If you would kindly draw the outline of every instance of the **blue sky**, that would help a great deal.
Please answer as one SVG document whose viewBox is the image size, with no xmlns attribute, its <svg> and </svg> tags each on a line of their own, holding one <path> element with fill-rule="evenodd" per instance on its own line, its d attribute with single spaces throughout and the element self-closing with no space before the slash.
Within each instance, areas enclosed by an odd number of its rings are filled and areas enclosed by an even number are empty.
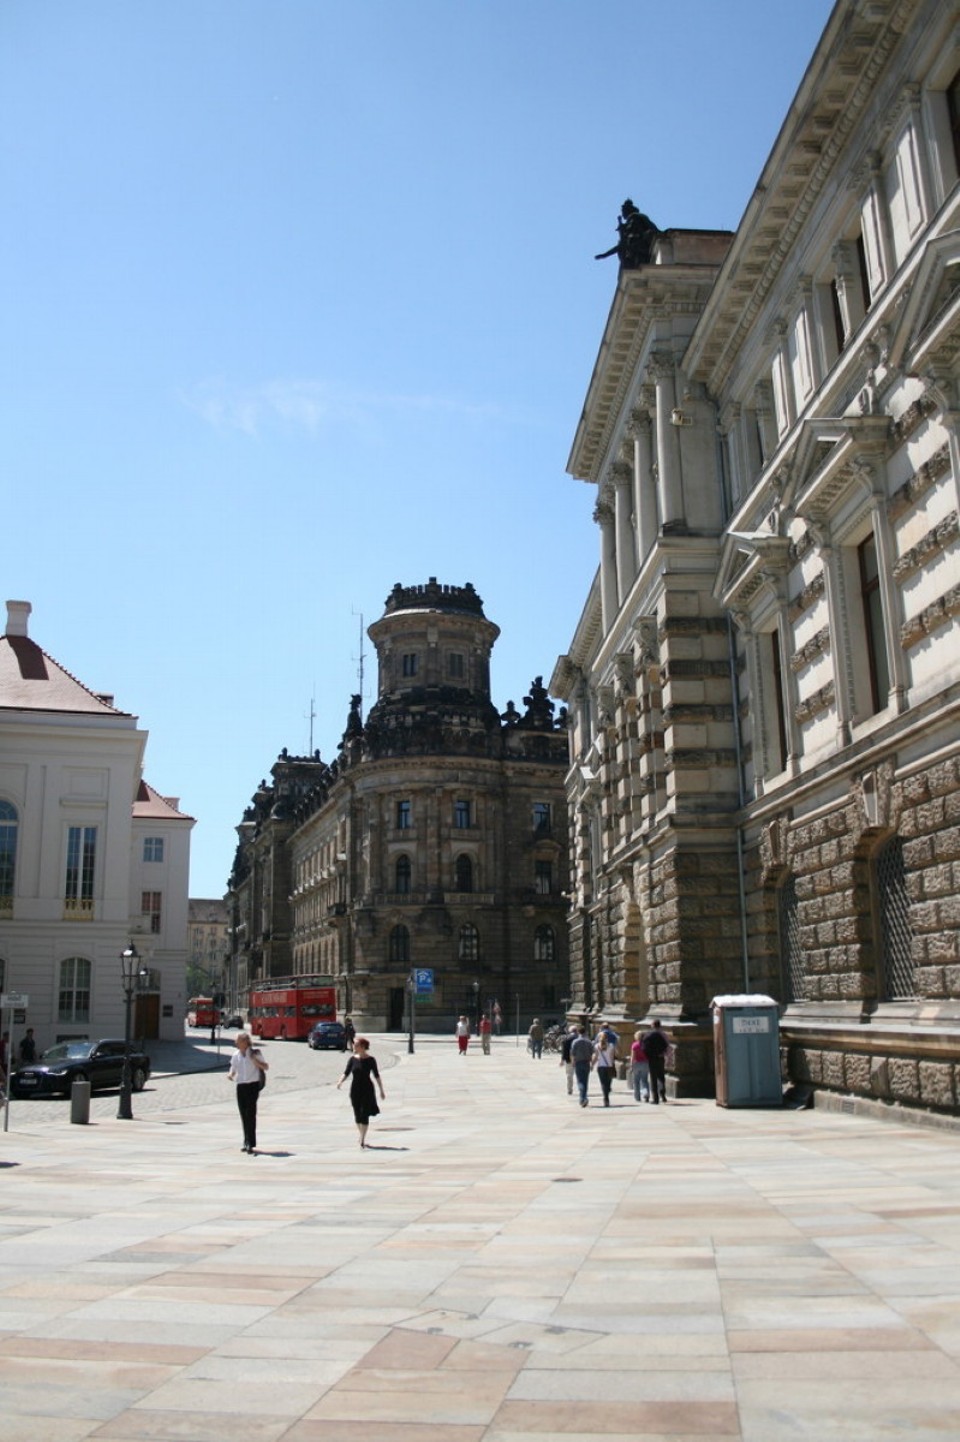
<svg viewBox="0 0 960 1442">
<path fill-rule="evenodd" d="M 332 760 L 357 683 L 361 624 L 376 619 L 394 582 L 473 582 L 502 633 L 492 660 L 493 699 L 502 709 L 566 650 L 598 560 L 593 491 L 564 471 L 616 279 L 616 262 L 591 259 L 614 243 L 618 208 L 628 194 L 661 227 L 735 228 L 832 6 L 815 0 L 399 0 L 4 0 L 0 7 L 0 299 L 5 343 L 0 351 L 0 469 L 7 520 L 2 597 L 32 601 L 31 636 L 92 689 L 109 691 L 149 729 L 146 778 L 195 817 L 191 894 L 222 895 L 244 806 L 281 749 L 307 751 L 312 703 L 314 745 Z M 375 700 L 376 658 L 367 641 L 364 709 Z"/>
</svg>

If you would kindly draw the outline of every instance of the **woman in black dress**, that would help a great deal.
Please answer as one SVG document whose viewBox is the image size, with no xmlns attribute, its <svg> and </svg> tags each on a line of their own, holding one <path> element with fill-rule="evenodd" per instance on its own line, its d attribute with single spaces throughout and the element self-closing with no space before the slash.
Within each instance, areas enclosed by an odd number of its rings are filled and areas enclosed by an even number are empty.
<svg viewBox="0 0 960 1442">
<path fill-rule="evenodd" d="M 369 1052 L 369 1041 L 364 1037 L 356 1037 L 354 1044 L 354 1053 L 348 1060 L 343 1075 L 337 1085 L 337 1090 L 350 1077 L 350 1098 L 358 1130 L 361 1149 L 366 1146 L 366 1137 L 370 1118 L 379 1114 L 374 1081 L 379 1089 L 381 1099 L 385 1100 L 385 1093 L 376 1060 Z"/>
</svg>

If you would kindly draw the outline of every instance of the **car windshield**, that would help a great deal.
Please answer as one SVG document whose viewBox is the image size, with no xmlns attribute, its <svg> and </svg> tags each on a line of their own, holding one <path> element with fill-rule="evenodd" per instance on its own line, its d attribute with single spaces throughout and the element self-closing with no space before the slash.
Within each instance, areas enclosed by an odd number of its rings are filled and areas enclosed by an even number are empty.
<svg viewBox="0 0 960 1442">
<path fill-rule="evenodd" d="M 68 1060 L 84 1060 L 90 1057 L 92 1046 L 89 1042 L 67 1042 L 55 1045 L 44 1052 L 42 1058 L 43 1062 L 56 1062 Z"/>
</svg>

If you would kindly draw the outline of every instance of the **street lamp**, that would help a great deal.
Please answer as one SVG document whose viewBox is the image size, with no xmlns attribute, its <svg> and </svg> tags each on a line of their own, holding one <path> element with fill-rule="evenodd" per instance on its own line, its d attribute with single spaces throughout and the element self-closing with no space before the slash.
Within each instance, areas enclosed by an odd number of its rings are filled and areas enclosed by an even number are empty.
<svg viewBox="0 0 960 1442">
<path fill-rule="evenodd" d="M 480 1019 L 480 981 L 476 978 L 472 984 L 475 999 L 475 1003 L 477 1030 L 479 1033 Z"/>
<path fill-rule="evenodd" d="M 409 1002 L 408 1027 L 408 1054 L 414 1054 L 415 1050 L 414 1040 L 415 1036 L 415 1012 L 416 990 L 416 976 L 415 971 L 411 970 L 407 982 Z"/>
<path fill-rule="evenodd" d="M 143 972 L 139 964 L 141 959 L 132 939 L 120 957 L 122 982 L 125 999 L 125 1036 L 124 1057 L 117 1119 L 133 1119 L 131 1099 L 131 1080 L 130 1057 L 132 1002 Z"/>
</svg>

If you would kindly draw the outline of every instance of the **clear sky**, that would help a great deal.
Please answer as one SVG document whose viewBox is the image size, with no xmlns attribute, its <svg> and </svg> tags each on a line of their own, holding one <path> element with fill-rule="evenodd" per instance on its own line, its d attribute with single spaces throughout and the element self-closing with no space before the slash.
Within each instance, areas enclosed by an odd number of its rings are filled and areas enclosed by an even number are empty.
<svg viewBox="0 0 960 1442">
<path fill-rule="evenodd" d="M 195 817 L 191 895 L 222 895 L 244 805 L 283 747 L 302 754 L 313 744 L 332 760 L 358 680 L 361 626 L 376 619 L 394 582 L 473 582 L 502 633 L 492 659 L 493 700 L 503 709 L 567 649 L 599 557 L 593 490 L 564 471 L 616 280 L 616 261 L 591 258 L 614 243 L 619 204 L 629 195 L 660 227 L 736 228 L 832 6 L 825 0 L 207 0 L 0 0 L 0 326 L 0 472 L 5 516 L 1 597 L 32 601 L 31 637 L 93 690 L 108 691 L 149 730 L 145 778 Z M 365 641 L 364 711 L 376 697 L 375 653 Z"/>
</svg>

